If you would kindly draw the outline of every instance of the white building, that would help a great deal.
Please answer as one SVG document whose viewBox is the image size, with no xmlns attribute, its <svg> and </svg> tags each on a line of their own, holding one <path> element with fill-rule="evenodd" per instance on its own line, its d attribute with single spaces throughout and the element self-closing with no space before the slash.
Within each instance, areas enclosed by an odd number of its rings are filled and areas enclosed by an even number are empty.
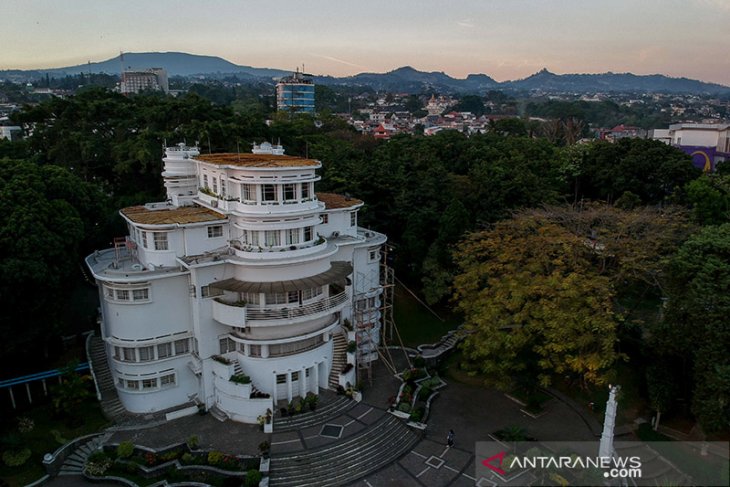
<svg viewBox="0 0 730 487">
<path fill-rule="evenodd" d="M 668 129 L 655 129 L 652 133 L 652 138 L 681 149 L 693 158 L 693 164 L 706 171 L 713 171 L 719 163 L 730 159 L 730 124 L 714 124 L 681 123 L 670 125 Z"/>
<path fill-rule="evenodd" d="M 385 235 L 357 227 L 357 214 L 364 202 L 343 195 L 314 193 L 319 161 L 283 155 L 281 147 L 255 146 L 255 153 L 200 155 L 196 147 L 180 146 L 166 149 L 163 175 L 169 201 L 126 208 L 119 212 L 128 224 L 129 235 L 116 241 L 115 248 L 97 251 L 86 260 L 100 288 L 102 335 L 120 400 L 128 412 L 147 413 L 179 407 L 193 400 L 239 421 L 254 422 L 279 400 L 288 400 L 340 384 L 355 384 L 355 367 L 343 367 L 349 324 L 355 329 L 348 336 L 358 342 L 358 354 L 347 354 L 348 362 L 373 360 L 380 337 L 381 282 L 380 249 L 386 241 Z M 248 375 L 250 384 L 231 382 L 231 375 Z"/>
<path fill-rule="evenodd" d="M 147 90 L 169 92 L 169 85 L 167 71 L 161 68 L 150 68 L 150 69 L 134 71 L 129 70 L 122 73 L 120 87 L 121 94 L 135 94 Z"/>
</svg>

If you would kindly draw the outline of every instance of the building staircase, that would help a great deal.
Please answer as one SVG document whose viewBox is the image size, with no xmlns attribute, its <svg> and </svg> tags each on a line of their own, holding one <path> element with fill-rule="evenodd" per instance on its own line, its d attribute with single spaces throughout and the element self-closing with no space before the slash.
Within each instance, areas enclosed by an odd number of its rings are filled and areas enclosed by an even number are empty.
<svg viewBox="0 0 730 487">
<path fill-rule="evenodd" d="M 101 397 L 100 400 L 103 413 L 110 420 L 116 423 L 124 423 L 132 419 L 135 416 L 127 412 L 119 399 L 117 392 L 107 359 L 105 343 L 100 337 L 94 335 L 89 338 L 87 345 L 87 355 L 92 367 L 94 380 Z"/>
<path fill-rule="evenodd" d="M 272 454 L 269 486 L 297 487 L 325 487 L 346 485 L 382 468 L 409 452 L 419 440 L 419 436 L 415 433 L 400 420 L 388 414 L 358 434 L 319 448 L 279 455 Z"/>
<path fill-rule="evenodd" d="M 274 420 L 273 429 L 275 433 L 300 430 L 314 425 L 327 423 L 331 419 L 344 414 L 349 410 L 357 405 L 357 402 L 342 395 L 336 395 L 329 391 L 321 390 L 319 396 L 319 404 L 316 410 L 308 412 L 285 417 L 277 416 Z"/>
<path fill-rule="evenodd" d="M 339 333 L 335 333 L 333 336 L 333 360 L 328 382 L 330 389 L 337 390 L 339 383 L 339 376 L 347 361 L 347 341 L 343 335 Z"/>
<path fill-rule="evenodd" d="M 59 476 L 78 475 L 82 475 L 86 463 L 89 456 L 94 452 L 98 450 L 112 437 L 113 433 L 105 433 L 105 434 L 97 436 L 76 448 L 66 459 L 62 465 L 58 474 Z"/>
</svg>

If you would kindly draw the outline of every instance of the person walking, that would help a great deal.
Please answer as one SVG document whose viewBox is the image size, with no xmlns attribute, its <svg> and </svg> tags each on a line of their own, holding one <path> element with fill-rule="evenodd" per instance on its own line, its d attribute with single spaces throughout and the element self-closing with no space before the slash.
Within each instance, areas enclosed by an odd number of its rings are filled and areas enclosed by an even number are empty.
<svg viewBox="0 0 730 487">
<path fill-rule="evenodd" d="M 448 447 L 453 447 L 454 445 L 454 438 L 455 434 L 453 430 L 454 429 L 450 429 L 447 435 L 447 443 Z"/>
</svg>

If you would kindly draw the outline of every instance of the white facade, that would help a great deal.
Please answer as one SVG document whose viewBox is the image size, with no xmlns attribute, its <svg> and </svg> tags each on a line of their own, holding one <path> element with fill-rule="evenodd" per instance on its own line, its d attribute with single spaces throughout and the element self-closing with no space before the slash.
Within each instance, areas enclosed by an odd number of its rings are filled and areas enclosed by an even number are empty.
<svg viewBox="0 0 730 487">
<path fill-rule="evenodd" d="M 163 176 L 169 201 L 122 209 L 120 213 L 128 224 L 129 236 L 117 240 L 115 248 L 93 253 L 86 260 L 100 288 L 102 331 L 110 366 L 122 404 L 133 413 L 150 413 L 180 406 L 192 400 L 219 409 L 235 420 L 253 423 L 279 400 L 288 400 L 329 386 L 331 374 L 336 380 L 340 370 L 333 370 L 333 342 L 346 335 L 342 325 L 345 320 L 358 325 L 358 343 L 365 352 L 378 345 L 380 325 L 380 249 L 387 239 L 384 235 L 357 227 L 357 213 L 363 202 L 345 196 L 314 193 L 320 162 L 282 155 L 279 147 L 257 146 L 255 154 L 224 154 L 200 155 L 197 148 L 182 145 L 166 150 Z M 251 384 L 231 383 L 231 375 L 248 375 Z"/>
<path fill-rule="evenodd" d="M 682 123 L 670 125 L 668 129 L 658 129 L 653 131 L 652 139 L 653 138 L 678 147 L 703 147 L 714 148 L 719 152 L 730 153 L 730 124 L 710 124 Z"/>
</svg>

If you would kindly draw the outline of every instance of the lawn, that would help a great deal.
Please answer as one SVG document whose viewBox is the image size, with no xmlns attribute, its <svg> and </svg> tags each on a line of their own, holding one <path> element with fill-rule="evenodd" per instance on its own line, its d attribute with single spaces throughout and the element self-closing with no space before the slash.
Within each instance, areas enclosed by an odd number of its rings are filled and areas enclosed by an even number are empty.
<svg viewBox="0 0 730 487">
<path fill-rule="evenodd" d="M 55 419 L 52 408 L 50 404 L 40 406 L 19 415 L 31 419 L 34 423 L 34 427 L 31 432 L 19 433 L 17 426 L 17 417 L 7 417 L 2 419 L 2 438 L 7 440 L 8 436 L 12 436 L 21 443 L 23 448 L 29 448 L 32 453 L 30 459 L 23 465 L 19 467 L 9 467 L 0 461 L 0 479 L 11 486 L 22 486 L 34 481 L 46 474 L 42 464 L 42 458 L 47 453 L 51 453 L 63 444 L 55 438 L 69 441 L 77 437 L 99 431 L 110 423 L 103 416 L 97 400 L 88 400 L 81 405 L 78 412 L 78 417 L 84 419 L 81 424 L 71 426 L 62 420 Z M 52 433 L 55 429 L 56 434 Z"/>
<path fill-rule="evenodd" d="M 420 303 L 406 290 L 398 283 L 395 288 L 394 309 L 394 315 L 395 323 L 405 346 L 414 347 L 423 344 L 427 344 L 436 342 L 449 331 L 457 327 L 460 323 L 457 317 L 449 314 L 448 310 L 440 309 L 435 310 L 444 321 L 442 321 L 429 311 L 425 306 Z M 397 340 L 388 340 L 395 345 Z"/>
</svg>

